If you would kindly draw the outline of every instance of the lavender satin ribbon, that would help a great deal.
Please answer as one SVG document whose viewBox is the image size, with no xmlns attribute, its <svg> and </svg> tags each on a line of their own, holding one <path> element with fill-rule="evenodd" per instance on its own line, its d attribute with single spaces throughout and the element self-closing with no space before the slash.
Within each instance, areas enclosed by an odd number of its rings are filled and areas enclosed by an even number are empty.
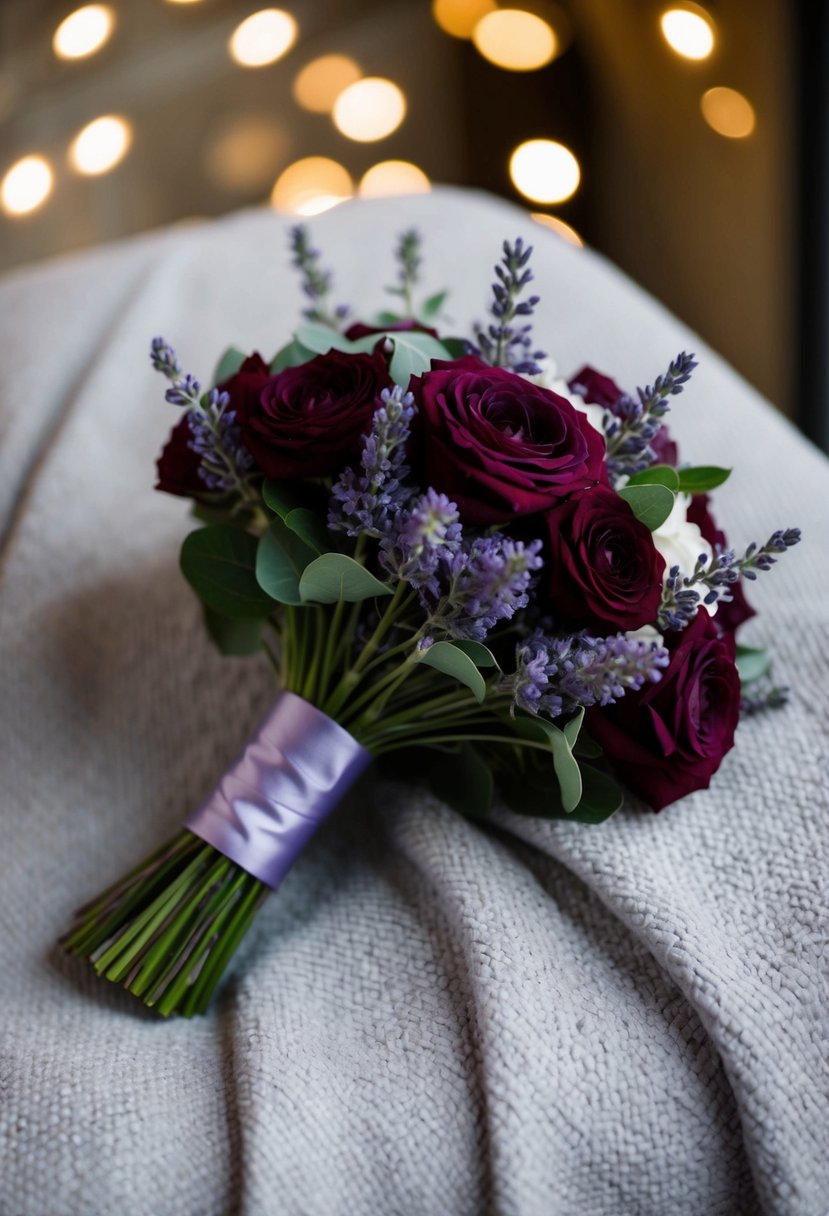
<svg viewBox="0 0 829 1216">
<path fill-rule="evenodd" d="M 331 718 L 294 693 L 283 690 L 247 746 L 199 809 L 191 816 L 184 826 L 270 887 L 278 886 L 302 848 L 372 759 L 371 754 Z"/>
</svg>

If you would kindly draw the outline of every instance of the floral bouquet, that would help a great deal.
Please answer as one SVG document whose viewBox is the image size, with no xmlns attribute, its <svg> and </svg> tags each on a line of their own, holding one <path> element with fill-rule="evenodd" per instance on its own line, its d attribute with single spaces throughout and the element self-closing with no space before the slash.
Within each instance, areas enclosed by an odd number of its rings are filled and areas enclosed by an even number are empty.
<svg viewBox="0 0 829 1216">
<path fill-rule="evenodd" d="M 152 365 L 171 382 L 165 398 L 182 413 L 158 461 L 158 489 L 192 499 L 199 526 L 182 543 L 181 571 L 203 603 L 207 629 L 223 654 L 268 653 L 280 692 L 251 741 L 176 837 L 80 912 L 63 945 L 165 1015 L 201 1013 L 265 895 L 278 884 L 312 834 L 370 762 L 409 755 L 443 798 L 467 816 L 486 817 L 497 795 L 519 813 L 597 825 L 621 806 L 624 785 L 656 810 L 709 783 L 733 741 L 740 712 L 783 703 L 785 691 L 771 685 L 766 652 L 735 646 L 735 628 L 752 614 L 741 587 L 800 539 L 793 528 L 737 554 L 713 522 L 707 494 L 727 478 L 728 469 L 683 466 L 664 421 L 671 398 L 682 392 L 696 363 L 683 352 L 653 384 L 631 395 L 588 366 L 565 383 L 531 338 L 530 247 L 505 242 L 493 289 L 490 320 L 470 340 L 441 333 L 445 291 L 415 304 L 421 257 L 417 234 L 404 233 L 397 248 L 399 312 L 382 312 L 372 324 L 348 322 L 348 309 L 330 307 L 331 282 L 303 228 L 295 228 L 291 248 L 308 302 L 303 324 L 271 361 L 230 349 L 206 393 L 160 337 L 151 344 Z"/>
</svg>

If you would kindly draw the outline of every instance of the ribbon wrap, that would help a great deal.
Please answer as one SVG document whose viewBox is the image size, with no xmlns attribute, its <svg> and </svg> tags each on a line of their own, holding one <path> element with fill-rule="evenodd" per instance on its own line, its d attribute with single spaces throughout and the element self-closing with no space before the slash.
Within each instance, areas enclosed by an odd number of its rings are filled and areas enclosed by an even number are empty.
<svg viewBox="0 0 829 1216">
<path fill-rule="evenodd" d="M 373 758 L 344 728 L 295 693 L 282 691 L 255 734 L 209 796 L 184 826 L 271 888 L 277 887 L 308 840 Z"/>
</svg>

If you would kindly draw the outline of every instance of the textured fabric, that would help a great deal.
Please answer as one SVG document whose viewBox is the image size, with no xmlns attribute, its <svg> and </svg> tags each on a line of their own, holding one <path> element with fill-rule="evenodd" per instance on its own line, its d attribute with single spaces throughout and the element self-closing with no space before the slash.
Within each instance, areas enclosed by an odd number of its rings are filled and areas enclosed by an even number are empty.
<svg viewBox="0 0 829 1216">
<path fill-rule="evenodd" d="M 272 353 L 285 339 L 302 303 L 287 262 L 284 221 L 265 211 L 168 231 L 16 274 L 0 285 L 4 356 L 0 387 L 0 579 L 0 741 L 3 769 L 0 1211 L 11 1216 L 226 1216 L 710 1216 L 823 1216 L 829 1209 L 829 1070 L 826 881 L 829 858 L 826 462 L 688 330 L 597 256 L 564 244 L 511 205 L 447 189 L 422 198 L 346 205 L 311 224 L 336 273 L 339 297 L 380 308 L 396 234 L 413 222 L 426 234 L 426 289 L 452 284 L 451 313 L 459 330 L 482 315 L 502 238 L 531 237 L 541 303 L 537 338 L 567 373 L 590 361 L 630 387 L 652 379 L 681 347 L 697 350 L 701 367 L 671 416 L 686 459 L 737 466 L 714 505 L 735 544 L 799 523 L 806 541 L 750 590 L 762 616 L 747 627 L 745 641 L 774 644 L 778 678 L 794 688 L 790 708 L 746 721 L 712 788 L 657 816 L 631 806 L 601 828 L 543 823 L 503 813 L 486 829 L 459 818 L 420 789 L 381 785 L 338 811 L 262 911 L 222 996 L 202 1020 L 163 1022 L 53 946 L 75 907 L 168 837 L 232 759 L 273 696 L 266 663 L 217 658 L 203 632 L 197 604 L 176 569 L 187 505 L 152 492 L 153 459 L 176 416 L 146 358 L 150 337 L 164 333 L 188 369 L 205 375 L 228 343 Z"/>
</svg>

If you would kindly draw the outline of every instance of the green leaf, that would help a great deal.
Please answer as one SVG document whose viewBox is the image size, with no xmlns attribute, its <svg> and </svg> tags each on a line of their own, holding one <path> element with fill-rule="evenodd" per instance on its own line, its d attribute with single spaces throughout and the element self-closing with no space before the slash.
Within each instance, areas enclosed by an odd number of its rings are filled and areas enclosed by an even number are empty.
<svg viewBox="0 0 829 1216">
<path fill-rule="evenodd" d="M 225 507 L 207 505 L 209 504 L 194 503 L 191 508 L 190 514 L 192 518 L 204 524 L 226 524 L 230 526 L 244 527 L 237 517 L 231 516 L 229 510 Z"/>
<path fill-rule="evenodd" d="M 490 813 L 494 795 L 494 781 L 489 766 L 472 745 L 464 742 L 457 751 L 446 753 L 430 748 L 429 778 L 434 793 L 455 810 L 469 818 L 485 818 Z"/>
<path fill-rule="evenodd" d="M 443 290 L 427 298 L 420 308 L 420 314 L 423 319 L 428 320 L 433 318 L 439 314 L 444 304 L 448 294 L 447 290 Z"/>
<path fill-rule="evenodd" d="M 302 505 L 295 486 L 291 483 L 279 482 L 267 479 L 262 486 L 262 496 L 267 506 L 283 519 L 292 511 Z"/>
<path fill-rule="evenodd" d="M 376 314 L 375 319 L 375 325 L 380 326 L 395 324 L 405 318 L 393 312 L 385 310 Z"/>
<path fill-rule="evenodd" d="M 398 385 L 407 386 L 412 375 L 419 375 L 430 369 L 432 359 L 444 360 L 450 358 L 449 353 L 444 345 L 430 335 L 416 331 L 390 332 L 369 336 L 358 340 L 352 344 L 354 350 L 369 351 L 373 350 L 377 343 L 389 341 L 393 344 L 389 367 L 391 377 Z"/>
<path fill-rule="evenodd" d="M 621 787 L 611 776 L 590 765 L 582 765 L 583 797 L 569 817 L 579 822 L 595 824 L 603 822 L 621 807 L 624 795 Z"/>
<path fill-rule="evenodd" d="M 258 583 L 256 578 L 257 538 L 235 527 L 219 524 L 201 528 L 189 534 L 183 542 L 180 559 L 182 573 L 201 600 L 216 613 L 233 619 L 255 617 L 265 618 L 273 611 L 275 604 Z"/>
<path fill-rule="evenodd" d="M 579 765 L 573 754 L 571 745 L 563 730 L 541 717 L 517 717 L 511 721 L 515 732 L 523 737 L 550 744 L 555 771 L 559 786 L 562 805 L 566 814 L 572 812 L 578 804 L 582 796 L 582 780 Z"/>
<path fill-rule="evenodd" d="M 486 693 L 486 684 L 472 658 L 452 642 L 437 641 L 420 655 L 418 661 L 458 680 L 462 684 L 469 688 L 479 703 L 483 703 Z"/>
<path fill-rule="evenodd" d="M 660 484 L 665 486 L 674 493 L 679 490 L 679 475 L 675 469 L 667 465 L 654 465 L 631 476 L 627 484 L 629 486 Z"/>
<path fill-rule="evenodd" d="M 665 486 L 660 484 L 627 486 L 619 491 L 619 496 L 628 502 L 636 517 L 652 531 L 656 530 L 670 515 L 675 499 L 674 493 Z"/>
<path fill-rule="evenodd" d="M 731 469 L 714 466 L 700 466 L 679 470 L 679 491 L 692 494 L 706 492 L 716 488 L 725 482 L 730 475 Z"/>
<path fill-rule="evenodd" d="M 214 373 L 213 384 L 217 385 L 223 382 L 238 372 L 246 357 L 245 353 L 234 347 L 230 347 L 223 353 Z"/>
<path fill-rule="evenodd" d="M 602 749 L 594 739 L 582 731 L 573 749 L 575 755 L 580 759 L 598 759 L 604 754 Z"/>
<path fill-rule="evenodd" d="M 300 591 L 300 579 L 304 569 L 316 558 L 315 550 L 309 547 L 295 531 L 291 530 L 281 518 L 275 518 L 260 540 L 256 563 L 256 577 L 261 587 L 274 599 L 284 604 L 301 605 L 303 601 Z"/>
<path fill-rule="evenodd" d="M 313 357 L 316 352 L 294 339 L 278 351 L 269 365 L 270 374 L 275 374 L 287 368 L 303 364 Z"/>
<path fill-rule="evenodd" d="M 572 752 L 578 739 L 583 722 L 585 713 L 584 707 L 580 706 L 574 717 L 568 721 L 562 729 L 568 744 Z"/>
<path fill-rule="evenodd" d="M 736 649 L 736 664 L 742 684 L 747 684 L 763 677 L 771 670 L 771 656 L 767 649 L 757 649 L 739 645 Z"/>
<path fill-rule="evenodd" d="M 299 591 L 302 602 L 335 603 L 339 601 L 356 602 L 374 597 L 391 595 L 392 591 L 354 559 L 343 554 L 330 552 L 319 556 L 306 567 L 300 580 Z"/>
<path fill-rule="evenodd" d="M 349 352 L 354 350 L 355 344 L 346 338 L 338 331 L 332 327 L 317 323 L 308 323 L 299 327 L 295 334 L 295 341 L 317 354 L 327 354 L 331 349 Z"/>
<path fill-rule="evenodd" d="M 284 523 L 292 532 L 296 533 L 305 544 L 318 555 L 329 552 L 329 536 L 325 524 L 315 512 L 305 507 L 296 507 L 288 512 L 284 517 Z"/>
<path fill-rule="evenodd" d="M 450 337 L 441 340 L 449 358 L 454 359 L 460 358 L 468 353 L 468 343 L 464 338 Z"/>
<path fill-rule="evenodd" d="M 215 612 L 203 604 L 206 626 L 211 638 L 221 654 L 227 656 L 246 656 L 259 652 L 261 648 L 261 639 L 264 620 L 260 618 L 229 619 Z"/>
<path fill-rule="evenodd" d="M 491 651 L 481 643 L 474 640 L 458 640 L 450 643 L 470 657 L 478 668 L 500 667 Z"/>
</svg>

